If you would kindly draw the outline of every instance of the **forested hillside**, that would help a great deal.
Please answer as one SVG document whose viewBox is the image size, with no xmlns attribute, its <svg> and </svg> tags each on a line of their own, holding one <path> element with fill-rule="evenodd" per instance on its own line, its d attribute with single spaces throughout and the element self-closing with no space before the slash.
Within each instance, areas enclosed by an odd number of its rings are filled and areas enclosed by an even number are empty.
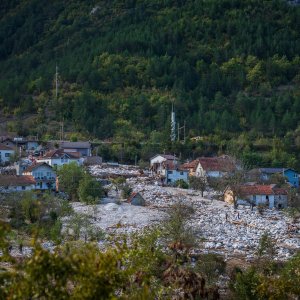
<svg viewBox="0 0 300 300">
<path fill-rule="evenodd" d="M 42 136 L 58 137 L 58 121 L 64 119 L 67 130 L 92 138 L 104 139 L 113 137 L 116 142 L 126 143 L 125 159 L 132 160 L 137 156 L 145 159 L 156 150 L 171 149 L 171 145 L 161 142 L 169 139 L 171 102 L 174 102 L 178 122 L 182 125 L 185 119 L 189 137 L 202 136 L 202 140 L 197 144 L 189 144 L 183 149 L 182 145 L 173 145 L 173 150 L 189 156 L 209 153 L 211 145 L 215 146 L 214 151 L 237 151 L 249 164 L 299 166 L 297 153 L 300 148 L 300 129 L 299 125 L 300 103 L 300 7 L 289 4 L 285 1 L 239 0 L 127 0 L 97 1 L 71 0 L 58 1 L 36 0 L 2 0 L 0 4 L 0 105 L 3 116 L 14 116 L 13 121 L 8 123 L 7 130 L 22 134 L 38 134 Z M 59 71 L 59 98 L 55 99 L 54 84 L 56 63 Z M 118 159 L 119 147 L 117 143 L 109 154 Z M 22 118 L 28 114 L 33 115 L 26 124 Z"/>
</svg>

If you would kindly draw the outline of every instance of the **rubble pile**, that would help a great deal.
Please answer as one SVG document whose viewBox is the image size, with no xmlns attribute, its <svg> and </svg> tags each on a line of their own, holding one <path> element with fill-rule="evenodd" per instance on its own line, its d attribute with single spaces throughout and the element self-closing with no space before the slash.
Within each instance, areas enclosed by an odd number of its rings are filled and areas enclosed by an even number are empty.
<svg viewBox="0 0 300 300">
<path fill-rule="evenodd" d="M 282 212 L 274 210 L 266 210 L 261 216 L 256 210 L 252 211 L 246 207 L 242 207 L 236 210 L 223 204 L 221 201 L 213 201 L 211 204 L 196 208 L 195 219 L 190 223 L 196 228 L 201 231 L 205 239 L 204 248 L 218 250 L 218 252 L 230 255 L 243 254 L 249 260 L 253 259 L 263 233 L 268 233 L 275 243 L 277 254 L 274 259 L 284 260 L 288 258 L 300 249 L 300 229 L 299 225 L 293 233 L 289 232 L 289 220 Z"/>
<path fill-rule="evenodd" d="M 206 192 L 203 199 L 198 191 L 180 189 L 160 186 L 158 181 L 153 177 L 129 176 L 126 181 L 132 188 L 134 192 L 139 192 L 146 201 L 146 207 L 134 207 L 128 204 L 123 204 L 118 208 L 117 204 L 112 210 L 102 209 L 99 214 L 100 222 L 98 219 L 99 226 L 104 229 L 116 228 L 118 223 L 122 233 L 128 233 L 132 232 L 133 228 L 137 229 L 142 228 L 160 220 L 165 214 L 165 209 L 179 201 L 184 201 L 189 204 L 192 204 L 195 209 L 195 213 L 190 223 L 196 232 L 200 232 L 204 241 L 197 251 L 208 251 L 215 252 L 229 256 L 242 256 L 251 261 L 255 256 L 260 239 L 263 233 L 267 232 L 274 241 L 276 249 L 276 254 L 274 259 L 285 260 L 292 256 L 296 251 L 300 250 L 300 224 L 292 224 L 291 220 L 282 211 L 266 209 L 262 215 L 254 208 L 253 212 L 249 207 L 240 206 L 236 211 L 232 206 L 218 200 L 214 200 L 214 192 Z M 139 172 L 125 167 L 123 168 L 113 168 L 113 171 L 120 173 Z M 101 172 L 101 168 L 95 166 L 93 170 L 94 174 Z"/>
<path fill-rule="evenodd" d="M 5 175 L 10 174 L 14 174 L 16 173 L 16 169 L 15 166 L 6 166 L 4 167 L 0 167 L 0 174 Z"/>
<path fill-rule="evenodd" d="M 167 190 L 167 189 L 163 187 L 158 185 L 157 182 L 149 180 L 150 179 L 143 177 L 139 177 L 141 178 L 131 178 L 127 179 L 127 183 L 132 187 L 134 193 L 135 192 L 139 192 L 143 197 L 146 201 L 146 204 L 152 206 L 160 207 L 164 207 L 169 206 L 175 203 L 179 199 L 179 195 L 175 195 Z"/>
<path fill-rule="evenodd" d="M 74 211 L 81 214 L 85 214 L 91 216 L 91 221 L 93 225 L 97 227 L 102 229 L 106 233 L 129 234 L 138 230 L 140 230 L 148 226 L 156 223 L 163 219 L 165 215 L 165 213 L 156 209 L 150 209 L 146 207 L 138 206 L 134 206 L 127 203 L 123 203 L 120 205 L 113 203 L 108 203 L 104 205 L 86 205 L 82 203 L 78 202 L 72 203 Z"/>
<path fill-rule="evenodd" d="M 100 165 L 90 166 L 89 169 L 90 174 L 96 177 L 102 177 L 119 176 L 132 177 L 139 176 L 140 174 L 139 169 L 133 166 L 125 165 L 119 165 L 116 167 L 107 164 L 104 164 Z"/>
</svg>

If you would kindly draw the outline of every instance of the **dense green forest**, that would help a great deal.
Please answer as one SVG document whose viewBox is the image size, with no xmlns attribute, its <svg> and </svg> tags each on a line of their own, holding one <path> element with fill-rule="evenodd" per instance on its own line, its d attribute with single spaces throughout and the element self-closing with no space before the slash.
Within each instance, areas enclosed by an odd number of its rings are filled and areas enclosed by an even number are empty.
<svg viewBox="0 0 300 300">
<path fill-rule="evenodd" d="M 283 165 L 299 168 L 300 129 L 298 116 L 300 112 L 300 8 L 285 1 L 239 0 L 150 0 L 130 0 L 94 1 L 72 0 L 57 1 L 35 0 L 3 0 L 0 4 L 0 106 L 3 117 L 12 117 L 5 130 L 22 135 L 27 134 L 58 138 L 59 121 L 64 120 L 67 131 L 80 137 L 103 139 L 112 138 L 117 143 L 112 146 L 104 146 L 99 150 L 106 159 L 121 159 L 134 162 L 135 157 L 146 159 L 156 151 L 174 151 L 185 158 L 227 151 L 238 153 L 248 165 Z M 202 136 L 198 142 L 187 140 L 186 145 L 169 143 L 170 127 L 170 114 L 172 101 L 175 108 L 177 120 L 181 125 L 185 122 L 188 137 Z M 56 64 L 59 72 L 59 93 L 56 99 L 54 87 Z"/>
</svg>

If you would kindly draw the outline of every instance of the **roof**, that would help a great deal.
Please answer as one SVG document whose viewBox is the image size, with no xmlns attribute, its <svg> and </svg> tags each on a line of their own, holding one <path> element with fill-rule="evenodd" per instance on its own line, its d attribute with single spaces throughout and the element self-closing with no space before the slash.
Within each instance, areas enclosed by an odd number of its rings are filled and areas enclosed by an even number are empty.
<svg viewBox="0 0 300 300">
<path fill-rule="evenodd" d="M 199 163 L 199 160 L 197 159 L 198 160 L 194 160 L 190 162 L 186 163 L 182 165 L 181 166 L 182 169 L 190 170 L 191 169 L 195 172 Z"/>
<path fill-rule="evenodd" d="M 60 158 L 65 155 L 69 156 L 70 158 L 77 159 L 81 157 L 81 153 L 77 152 L 64 152 L 64 150 L 62 149 L 58 149 L 54 150 L 51 150 L 44 154 L 44 156 L 37 158 L 40 159 L 47 159 Z"/>
<path fill-rule="evenodd" d="M 46 163 L 44 162 L 39 162 L 41 163 L 37 163 L 30 166 L 26 169 L 25 168 L 24 173 L 31 172 L 35 169 L 41 166 L 46 165 L 44 166 L 51 168 L 52 170 L 52 167 Z"/>
<path fill-rule="evenodd" d="M 180 172 L 187 172 L 188 174 L 189 170 L 185 169 L 180 166 L 175 165 L 173 164 L 169 164 L 171 165 L 167 165 L 166 170 L 174 170 Z"/>
<path fill-rule="evenodd" d="M 138 197 L 144 201 L 146 200 L 141 196 L 142 195 L 138 192 L 133 192 L 130 196 L 127 201 L 129 203 L 131 203 L 134 198 Z"/>
<path fill-rule="evenodd" d="M 278 173 L 282 173 L 287 171 L 290 170 L 296 173 L 297 173 L 294 169 L 288 168 L 257 168 L 259 169 L 255 169 L 253 170 L 257 170 L 262 173 L 273 174 Z"/>
<path fill-rule="evenodd" d="M 33 177 L 31 176 L 21 175 L 23 176 L 5 175 L 0 175 L 0 186 L 17 186 L 32 185 L 36 183 Z"/>
<path fill-rule="evenodd" d="M 287 190 L 281 188 L 277 188 L 273 186 L 275 185 L 245 185 L 240 187 L 241 193 L 242 194 L 246 196 L 247 195 L 287 195 Z"/>
<path fill-rule="evenodd" d="M 61 149 L 62 148 L 69 148 L 82 149 L 89 148 L 87 149 L 91 148 L 91 146 L 90 142 L 72 142 L 66 141 L 62 141 L 58 143 Z"/>
<path fill-rule="evenodd" d="M 267 173 L 271 174 L 283 172 L 287 169 L 283 168 L 259 168 L 258 170 L 263 173 Z"/>
<path fill-rule="evenodd" d="M 141 195 L 137 192 L 133 192 L 128 199 L 128 202 L 131 202 L 133 198 L 137 196 L 137 195 Z"/>
<path fill-rule="evenodd" d="M 3 144 L 0 144 L 0 150 L 11 151 L 15 151 L 13 149 Z"/>
<path fill-rule="evenodd" d="M 234 163 L 229 158 L 225 156 L 221 157 L 202 157 L 198 159 L 202 167 L 205 171 L 219 171 L 228 172 L 236 170 L 234 169 L 236 168 Z"/>
<path fill-rule="evenodd" d="M 151 158 L 151 160 L 157 157 L 158 156 L 160 156 L 166 159 L 167 160 L 177 160 L 177 157 L 173 155 L 167 154 L 158 154 L 154 156 Z"/>
</svg>

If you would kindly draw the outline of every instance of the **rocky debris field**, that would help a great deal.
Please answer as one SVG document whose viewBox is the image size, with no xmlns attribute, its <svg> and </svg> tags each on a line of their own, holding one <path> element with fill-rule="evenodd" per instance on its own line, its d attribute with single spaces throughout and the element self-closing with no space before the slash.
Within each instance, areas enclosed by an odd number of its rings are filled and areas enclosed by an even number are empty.
<svg viewBox="0 0 300 300">
<path fill-rule="evenodd" d="M 217 200 L 210 200 L 213 196 L 211 192 L 205 193 L 203 199 L 198 191 L 159 186 L 157 181 L 154 178 L 137 176 L 127 179 L 127 183 L 132 187 L 134 192 L 138 192 L 143 196 L 146 201 L 146 207 L 138 207 L 123 203 L 120 207 L 116 204 L 109 206 L 111 204 L 102 205 L 103 209 L 99 210 L 99 218 L 98 225 L 104 229 L 119 228 L 122 233 L 132 232 L 133 228 L 138 229 L 158 222 L 165 216 L 165 212 L 167 208 L 179 201 L 183 201 L 188 204 L 192 205 L 195 209 L 195 213 L 193 217 L 190 221 L 190 225 L 194 228 L 196 232 L 200 232 L 202 239 L 200 251 L 208 251 L 215 252 L 229 256 L 242 256 L 251 261 L 254 257 L 262 234 L 266 232 L 271 236 L 275 244 L 276 252 L 274 259 L 285 260 L 293 255 L 296 251 L 300 250 L 300 223 L 293 224 L 290 218 L 285 215 L 283 211 L 265 209 L 262 215 L 255 209 L 252 212 L 249 207 L 240 206 L 236 211 L 232 206 Z"/>
<path fill-rule="evenodd" d="M 136 206 L 131 205 L 127 203 L 118 204 L 114 203 L 110 203 L 97 205 L 86 205 L 79 202 L 73 202 L 72 206 L 75 212 L 81 214 L 85 214 L 91 216 L 90 220 L 93 225 L 97 227 L 102 229 L 104 233 L 125 234 L 123 233 L 129 234 L 142 229 L 150 225 L 156 224 L 164 218 L 165 214 L 164 212 L 157 209 L 149 209 L 148 207 Z"/>
<path fill-rule="evenodd" d="M 89 166 L 89 171 L 93 176 L 98 177 L 108 177 L 121 176 L 128 177 L 139 176 L 140 172 L 138 168 L 134 166 L 124 165 L 119 165 L 115 166 L 108 164 L 103 164 L 101 165 Z"/>
</svg>

